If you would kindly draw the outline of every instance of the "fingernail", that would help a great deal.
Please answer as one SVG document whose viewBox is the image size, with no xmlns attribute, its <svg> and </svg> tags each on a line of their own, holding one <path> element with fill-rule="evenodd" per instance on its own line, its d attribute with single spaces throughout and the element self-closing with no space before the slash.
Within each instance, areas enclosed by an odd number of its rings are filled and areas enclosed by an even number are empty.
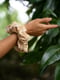
<svg viewBox="0 0 60 80">
<path fill-rule="evenodd" d="M 48 18 L 51 20 L 52 20 L 52 18 Z"/>
<path fill-rule="evenodd" d="M 56 26 L 59 26 L 55 24 L 53 24 Z"/>
<path fill-rule="evenodd" d="M 56 25 L 56 27 L 60 27 L 59 25 Z"/>
</svg>

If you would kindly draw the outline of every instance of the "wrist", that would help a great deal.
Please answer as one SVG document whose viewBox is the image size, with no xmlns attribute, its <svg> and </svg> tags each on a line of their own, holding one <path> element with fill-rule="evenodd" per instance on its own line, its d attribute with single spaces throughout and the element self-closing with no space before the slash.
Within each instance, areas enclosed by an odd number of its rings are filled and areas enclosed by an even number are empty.
<svg viewBox="0 0 60 80">
<path fill-rule="evenodd" d="M 18 34 L 14 33 L 12 34 L 11 34 L 16 40 L 17 42 L 18 38 L 17 35 Z"/>
<path fill-rule="evenodd" d="M 24 25 L 26 29 L 26 33 L 29 34 L 29 28 L 27 24 Z"/>
</svg>

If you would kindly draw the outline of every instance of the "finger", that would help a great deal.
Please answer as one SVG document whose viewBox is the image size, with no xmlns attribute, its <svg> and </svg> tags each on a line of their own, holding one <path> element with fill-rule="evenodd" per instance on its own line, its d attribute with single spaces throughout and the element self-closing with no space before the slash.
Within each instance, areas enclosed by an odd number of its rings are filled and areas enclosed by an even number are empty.
<svg viewBox="0 0 60 80">
<path fill-rule="evenodd" d="M 49 25 L 51 24 L 47 25 L 44 26 L 46 30 L 48 29 L 57 28 L 59 26 L 57 25 Z"/>
<path fill-rule="evenodd" d="M 53 19 L 51 18 L 41 18 L 43 19 L 39 19 L 38 21 L 43 23 L 47 23 L 51 21 Z"/>
</svg>

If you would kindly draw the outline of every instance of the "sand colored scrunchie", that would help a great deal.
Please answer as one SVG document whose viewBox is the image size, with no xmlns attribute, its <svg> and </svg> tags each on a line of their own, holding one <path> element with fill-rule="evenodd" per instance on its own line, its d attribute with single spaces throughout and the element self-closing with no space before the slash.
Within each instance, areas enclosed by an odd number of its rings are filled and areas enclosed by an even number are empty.
<svg viewBox="0 0 60 80">
<path fill-rule="evenodd" d="M 18 52 L 28 52 L 28 42 L 29 36 L 26 32 L 26 28 L 25 27 L 20 25 L 19 23 L 15 22 L 11 23 L 13 24 L 8 25 L 7 30 L 8 33 L 13 34 L 11 33 L 16 33 L 18 38 L 15 48 Z"/>
</svg>

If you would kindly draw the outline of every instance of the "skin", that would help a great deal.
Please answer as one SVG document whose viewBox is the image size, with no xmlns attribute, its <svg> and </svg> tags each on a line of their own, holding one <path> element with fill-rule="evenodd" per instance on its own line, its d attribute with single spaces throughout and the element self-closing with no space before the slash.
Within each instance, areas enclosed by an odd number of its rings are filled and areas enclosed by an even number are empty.
<svg viewBox="0 0 60 80">
<path fill-rule="evenodd" d="M 48 23 L 53 19 L 51 18 L 43 18 L 41 19 L 36 19 L 31 21 L 26 24 L 25 25 L 25 26 L 27 30 L 26 32 L 30 35 L 34 36 L 38 36 L 43 34 L 44 33 L 49 29 L 55 28 L 59 26 L 57 25 L 51 24 L 53 25 L 49 24 Z M 5 55 L 6 55 L 8 51 L 12 49 L 15 45 L 17 41 L 17 35 L 15 34 L 11 34 L 11 35 L 4 39 L 0 41 L 0 58 L 1 58 Z M 46 24 L 43 24 L 44 23 Z"/>
</svg>

